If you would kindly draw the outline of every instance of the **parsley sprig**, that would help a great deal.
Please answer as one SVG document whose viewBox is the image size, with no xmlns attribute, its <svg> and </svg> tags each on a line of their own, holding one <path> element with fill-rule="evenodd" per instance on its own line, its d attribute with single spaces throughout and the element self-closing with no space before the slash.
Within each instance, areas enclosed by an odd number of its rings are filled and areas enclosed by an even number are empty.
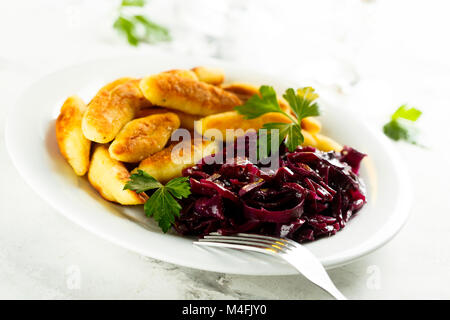
<svg viewBox="0 0 450 320">
<path fill-rule="evenodd" d="M 129 181 L 124 185 L 124 190 L 129 189 L 140 193 L 155 190 L 144 205 L 144 211 L 147 216 L 152 217 L 156 220 L 164 233 L 166 233 L 175 222 L 175 217 L 179 217 L 180 213 L 181 207 L 177 200 L 188 197 L 191 193 L 188 177 L 182 177 L 174 178 L 164 185 L 162 184 L 153 177 L 142 170 L 138 170 L 137 174 L 132 174 Z"/>
<path fill-rule="evenodd" d="M 146 2 L 145 0 L 122 0 L 119 10 L 119 14 L 113 25 L 114 28 L 120 33 L 126 36 L 127 40 L 130 45 L 136 46 L 141 42 L 155 43 L 162 41 L 167 41 L 171 40 L 170 34 L 168 29 L 151 21 L 150 19 L 143 15 L 139 14 L 130 15 L 124 12 L 124 8 L 129 7 L 144 7 Z"/>
<path fill-rule="evenodd" d="M 417 145 L 417 128 L 414 127 L 414 123 L 419 119 L 422 113 L 421 111 L 413 107 L 409 107 L 406 105 L 401 105 L 392 115 L 390 121 L 383 126 L 383 133 L 390 138 L 395 141 L 402 140 Z"/>
<path fill-rule="evenodd" d="M 290 119 L 292 123 L 268 123 L 264 124 L 263 128 L 268 130 L 267 138 L 261 141 L 262 136 L 260 136 L 259 145 L 266 145 L 267 152 L 265 156 L 269 156 L 271 147 L 270 134 L 270 130 L 278 130 L 279 134 L 279 144 L 284 143 L 290 151 L 294 151 L 296 147 L 300 145 L 305 141 L 301 129 L 301 121 L 303 118 L 320 115 L 319 106 L 315 101 L 318 97 L 313 88 L 309 87 L 299 88 L 296 93 L 293 88 L 288 88 L 283 96 L 289 104 L 295 116 L 295 118 L 290 114 L 282 110 L 279 104 L 275 90 L 270 86 L 264 85 L 259 88 L 259 94 L 255 94 L 246 102 L 242 105 L 235 108 L 237 112 L 243 115 L 245 119 L 254 119 L 267 113 L 274 112 L 281 113 Z"/>
</svg>

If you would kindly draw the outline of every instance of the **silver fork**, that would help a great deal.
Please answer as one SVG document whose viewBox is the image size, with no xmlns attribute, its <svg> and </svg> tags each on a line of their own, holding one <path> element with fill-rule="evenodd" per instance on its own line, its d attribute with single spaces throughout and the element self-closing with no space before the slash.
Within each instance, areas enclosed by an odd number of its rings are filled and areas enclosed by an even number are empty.
<svg viewBox="0 0 450 320">
<path fill-rule="evenodd" d="M 338 300 L 346 300 L 346 297 L 338 290 L 329 277 L 325 269 L 318 259 L 308 250 L 303 246 L 293 240 L 268 236 L 240 233 L 230 236 L 224 236 L 217 233 L 212 233 L 197 241 L 194 241 L 194 245 L 216 247 L 228 248 L 254 251 L 277 256 L 282 258 L 293 266 L 308 279 L 315 284 L 320 287 Z"/>
</svg>

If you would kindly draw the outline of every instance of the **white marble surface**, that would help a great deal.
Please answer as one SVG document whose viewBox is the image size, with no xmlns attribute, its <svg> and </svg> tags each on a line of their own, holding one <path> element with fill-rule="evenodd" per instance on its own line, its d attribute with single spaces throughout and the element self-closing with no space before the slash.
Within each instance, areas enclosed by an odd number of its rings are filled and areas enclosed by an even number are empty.
<svg viewBox="0 0 450 320">
<path fill-rule="evenodd" d="M 388 245 L 356 262 L 330 271 L 331 277 L 346 296 L 359 299 L 450 298 L 450 239 L 449 162 L 450 131 L 448 123 L 450 116 L 449 92 L 450 86 L 449 3 L 445 1 L 236 1 L 174 1 L 152 0 L 146 8 L 148 15 L 172 29 L 174 42 L 155 46 L 161 50 L 216 57 L 238 62 L 276 74 L 306 77 L 330 89 L 322 95 L 353 108 L 380 129 L 394 108 L 407 101 L 425 111 L 420 123 L 425 149 L 397 143 L 413 179 L 415 195 L 412 213 L 407 225 Z M 256 299 L 324 299 L 328 297 L 300 276 L 268 277 L 239 276 L 211 273 L 184 268 L 140 256 L 105 241 L 66 220 L 36 195 L 18 175 L 5 151 L 4 128 L 7 112 L 24 87 L 44 74 L 64 66 L 94 58 L 135 51 L 150 52 L 156 47 L 145 45 L 132 49 L 118 38 L 111 27 L 117 1 L 41 0 L 4 1 L 0 0 L 0 84 L 2 101 L 0 105 L 0 165 L 2 172 L 0 184 L 0 298 L 75 299 Z"/>
</svg>

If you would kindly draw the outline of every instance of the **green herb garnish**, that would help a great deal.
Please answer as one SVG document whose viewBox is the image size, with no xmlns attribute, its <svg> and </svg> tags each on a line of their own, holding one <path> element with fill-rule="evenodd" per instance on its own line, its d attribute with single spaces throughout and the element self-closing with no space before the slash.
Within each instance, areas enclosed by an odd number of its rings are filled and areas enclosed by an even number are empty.
<svg viewBox="0 0 450 320">
<path fill-rule="evenodd" d="M 179 217 L 180 213 L 181 207 L 176 199 L 180 199 L 188 197 L 191 193 L 188 177 L 182 177 L 174 178 L 164 185 L 159 182 L 154 178 L 142 170 L 138 170 L 137 174 L 132 174 L 129 181 L 124 185 L 124 190 L 129 189 L 140 193 L 156 189 L 144 205 L 144 211 L 147 216 L 151 217 L 153 216 L 165 234 L 175 222 L 175 217 Z"/>
<path fill-rule="evenodd" d="M 243 115 L 245 119 L 253 119 L 270 112 L 275 112 L 283 114 L 290 119 L 293 123 L 268 123 L 264 124 L 263 129 L 268 129 L 267 142 L 258 141 L 259 145 L 266 145 L 267 154 L 262 156 L 269 156 L 271 144 L 270 141 L 270 130 L 279 130 L 279 145 L 284 142 L 291 153 L 298 146 L 304 142 L 304 138 L 301 132 L 301 120 L 306 117 L 317 116 L 320 114 L 318 105 L 315 101 L 319 96 L 314 93 L 314 89 L 310 87 L 301 88 L 297 90 L 297 94 L 292 88 L 287 89 L 283 96 L 287 101 L 296 117 L 295 118 L 280 108 L 274 87 L 264 85 L 259 88 L 260 95 L 255 94 L 246 102 L 242 105 L 235 108 L 237 112 Z"/>
<path fill-rule="evenodd" d="M 417 145 L 416 136 L 417 138 L 417 128 L 414 127 L 414 122 L 418 120 L 422 113 L 421 111 L 417 109 L 406 105 L 402 105 L 397 109 L 391 117 L 391 119 L 388 123 L 383 126 L 383 133 L 390 138 L 395 141 L 402 140 Z"/>
<path fill-rule="evenodd" d="M 143 7 L 145 4 L 146 0 L 122 0 L 121 5 L 122 6 L 128 6 Z"/>
<path fill-rule="evenodd" d="M 122 0 L 119 10 L 119 15 L 113 25 L 114 28 L 120 33 L 126 36 L 127 40 L 130 45 L 136 46 L 141 42 L 154 43 L 162 41 L 167 41 L 171 40 L 170 34 L 168 29 L 153 22 L 142 14 L 128 15 L 123 12 L 123 8 L 128 7 L 145 7 L 145 0 Z"/>
</svg>

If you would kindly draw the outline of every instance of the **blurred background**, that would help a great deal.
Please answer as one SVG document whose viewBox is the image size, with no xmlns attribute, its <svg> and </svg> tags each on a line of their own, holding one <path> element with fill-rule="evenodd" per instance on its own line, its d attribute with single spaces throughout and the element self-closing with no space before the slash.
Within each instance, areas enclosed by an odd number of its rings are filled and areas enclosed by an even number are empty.
<svg viewBox="0 0 450 320">
<path fill-rule="evenodd" d="M 0 0 L 0 85 L 2 96 L 0 107 L 1 132 L 0 151 L 0 164 L 7 174 L 1 182 L 0 223 L 0 298 L 283 298 L 324 298 L 328 297 L 300 277 L 274 277 L 266 278 L 234 276 L 202 272 L 178 267 L 138 256 L 99 239 L 63 218 L 35 195 L 18 177 L 6 154 L 3 129 L 7 113 L 17 97 L 28 85 L 43 75 L 66 66 L 93 59 L 139 52 L 163 52 L 210 57 L 231 61 L 278 76 L 305 79 L 322 86 L 322 97 L 352 109 L 380 130 L 398 106 L 407 103 L 424 111 L 418 123 L 422 148 L 401 142 L 396 143 L 413 178 L 416 197 L 410 221 L 397 237 L 385 247 L 359 261 L 330 272 L 333 279 L 349 298 L 449 298 L 450 258 L 446 245 L 449 239 L 450 227 L 439 221 L 446 221 L 450 212 L 448 189 L 450 156 L 449 101 L 450 84 L 449 1 L 329 0 L 310 1 L 290 0 L 225 0 L 219 1 L 197 0 L 147 0 L 145 6 L 121 8 L 122 0 L 28 0 L 12 1 Z M 167 28 L 171 37 L 170 41 L 132 45 L 112 26 L 121 12 L 128 14 L 143 14 L 152 21 Z M 67 285 L 67 277 L 77 266 L 83 276 L 83 286 L 74 289 Z M 14 205 L 23 201 L 25 193 L 29 209 Z"/>
<path fill-rule="evenodd" d="M 374 116 L 379 115 L 382 108 L 388 114 L 402 102 L 433 109 L 422 116 L 423 123 L 435 112 L 443 112 L 443 101 L 428 102 L 430 95 L 436 97 L 448 87 L 450 46 L 447 41 L 450 25 L 447 13 L 450 6 L 446 1 L 395 1 L 367 0 L 317 1 L 223 0 L 219 1 L 197 0 L 184 1 L 168 0 L 148 0 L 143 8 L 126 7 L 130 11 L 138 11 L 169 30 L 172 40 L 153 44 L 143 43 L 133 47 L 113 27 L 122 0 L 42 0 L 36 1 L 23 0 L 19 1 L 0 1 L 0 28 L 1 32 L 0 71 L 5 85 L 19 79 L 22 84 L 30 78 L 35 78 L 67 65 L 101 57 L 138 52 L 160 51 L 219 58 L 243 64 L 249 67 L 292 78 L 311 79 L 340 93 L 349 94 L 349 103 L 366 105 L 364 112 Z"/>
</svg>

